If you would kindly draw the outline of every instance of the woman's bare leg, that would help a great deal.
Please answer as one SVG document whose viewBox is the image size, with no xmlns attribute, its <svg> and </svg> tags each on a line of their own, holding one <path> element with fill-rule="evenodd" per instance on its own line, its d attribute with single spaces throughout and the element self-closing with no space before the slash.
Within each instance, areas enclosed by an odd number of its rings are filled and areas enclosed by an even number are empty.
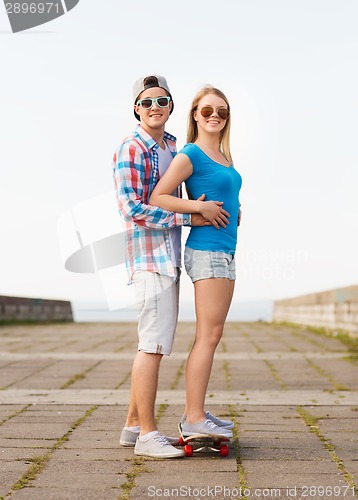
<svg viewBox="0 0 358 500">
<path fill-rule="evenodd" d="M 215 350 L 222 336 L 225 321 L 232 299 L 234 289 L 235 281 L 224 278 L 212 278 L 194 282 L 195 294 L 195 305 L 197 322 L 196 325 L 196 337 L 188 358 L 186 368 L 186 409 L 187 421 L 190 423 L 196 423 L 205 419 L 204 405 L 207 388 L 211 372 Z"/>
</svg>

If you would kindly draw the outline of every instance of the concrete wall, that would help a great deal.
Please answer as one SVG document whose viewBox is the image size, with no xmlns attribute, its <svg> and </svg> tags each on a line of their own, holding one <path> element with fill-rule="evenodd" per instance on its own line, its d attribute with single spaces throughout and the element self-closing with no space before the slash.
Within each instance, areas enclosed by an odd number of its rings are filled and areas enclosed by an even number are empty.
<svg viewBox="0 0 358 500">
<path fill-rule="evenodd" d="M 0 296 L 0 320 L 22 320 L 45 321 L 73 321 L 71 303 L 67 301 L 53 300 L 49 300 L 34 298 L 10 297 L 4 296 Z"/>
<path fill-rule="evenodd" d="M 354 335 L 358 335 L 358 286 L 351 286 L 349 287 L 336 289 L 292 298 L 288 299 L 275 301 L 274 304 L 273 321 L 281 321 L 301 324 L 311 326 L 328 328 L 334 330 L 340 329 L 345 330 Z"/>
</svg>

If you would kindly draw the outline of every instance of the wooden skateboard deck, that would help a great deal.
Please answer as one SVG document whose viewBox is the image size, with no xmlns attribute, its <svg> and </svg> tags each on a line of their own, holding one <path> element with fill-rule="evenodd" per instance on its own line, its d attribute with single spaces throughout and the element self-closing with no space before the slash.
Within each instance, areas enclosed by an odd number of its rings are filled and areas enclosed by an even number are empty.
<svg viewBox="0 0 358 500">
<path fill-rule="evenodd" d="M 184 447 L 184 452 L 187 457 L 193 456 L 194 453 L 202 451 L 204 452 L 208 452 L 212 451 L 220 453 L 220 456 L 227 457 L 229 453 L 229 448 L 228 443 L 230 442 L 230 438 L 223 436 L 214 435 L 206 434 L 200 434 L 186 437 L 182 435 L 181 428 L 179 427 L 180 432 L 179 445 Z"/>
</svg>

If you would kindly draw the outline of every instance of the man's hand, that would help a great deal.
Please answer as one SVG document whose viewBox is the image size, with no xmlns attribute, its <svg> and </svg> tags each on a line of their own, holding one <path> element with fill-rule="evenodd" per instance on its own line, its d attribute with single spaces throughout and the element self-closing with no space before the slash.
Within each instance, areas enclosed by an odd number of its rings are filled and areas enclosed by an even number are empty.
<svg viewBox="0 0 358 500">
<path fill-rule="evenodd" d="M 200 214 L 198 213 L 192 213 L 191 216 L 191 226 L 210 226 L 213 224 Z"/>
</svg>

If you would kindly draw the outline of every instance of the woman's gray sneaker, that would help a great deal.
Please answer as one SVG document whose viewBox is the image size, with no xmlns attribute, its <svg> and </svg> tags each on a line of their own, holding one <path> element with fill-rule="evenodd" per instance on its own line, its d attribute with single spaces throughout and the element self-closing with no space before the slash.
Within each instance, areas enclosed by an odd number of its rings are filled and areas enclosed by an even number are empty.
<svg viewBox="0 0 358 500">
<path fill-rule="evenodd" d="M 120 437 L 120 445 L 121 445 L 125 447 L 134 447 L 136 443 L 137 438 L 139 435 L 139 431 L 135 432 L 130 430 L 125 427 L 122 430 Z M 171 445 L 175 445 L 179 444 L 179 439 L 176 437 L 166 436 L 167 439 Z"/>
<path fill-rule="evenodd" d="M 233 435 L 231 431 L 222 427 L 220 427 L 215 424 L 209 419 L 204 420 L 204 421 L 193 424 L 188 423 L 186 419 L 182 426 L 181 424 L 182 434 L 185 437 L 200 435 L 223 436 L 229 438 L 231 438 Z"/>
<path fill-rule="evenodd" d="M 134 449 L 134 454 L 142 456 L 146 456 L 156 458 L 175 458 L 184 457 L 185 455 L 184 451 L 176 448 L 172 446 L 166 437 L 158 432 L 158 433 L 151 437 L 147 441 L 143 442 L 138 437 Z"/>
<path fill-rule="evenodd" d="M 205 414 L 207 419 L 211 420 L 213 423 L 220 427 L 227 429 L 232 429 L 234 428 L 234 424 L 235 423 L 230 420 L 226 420 L 220 419 L 206 410 Z M 184 423 L 186 419 L 186 415 L 183 414 L 180 421 L 180 422 L 181 427 Z"/>
<path fill-rule="evenodd" d="M 221 427 L 228 429 L 233 429 L 234 427 L 234 422 L 230 420 L 226 420 L 220 419 L 214 415 L 213 415 L 208 411 L 205 412 L 207 419 L 209 419 L 210 420 L 218 426 Z"/>
</svg>

